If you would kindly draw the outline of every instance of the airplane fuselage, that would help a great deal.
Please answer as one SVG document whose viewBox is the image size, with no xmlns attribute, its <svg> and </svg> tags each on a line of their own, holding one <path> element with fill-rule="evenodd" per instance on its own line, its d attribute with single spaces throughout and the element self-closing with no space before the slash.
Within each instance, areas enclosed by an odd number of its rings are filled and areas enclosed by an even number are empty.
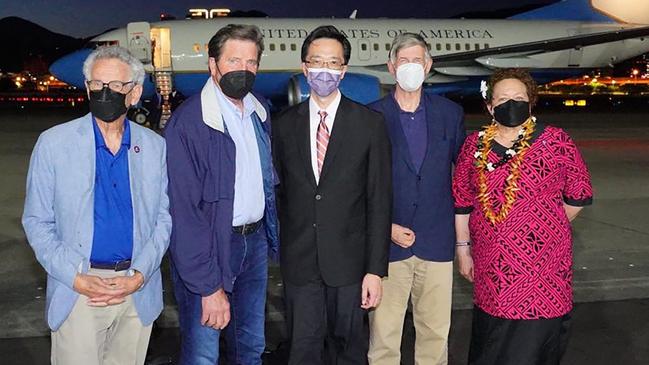
<svg viewBox="0 0 649 365">
<path fill-rule="evenodd" d="M 449 19 L 439 20 L 342 19 L 307 19 L 227 18 L 223 19 L 164 21 L 150 24 L 151 29 L 169 29 L 172 66 L 174 72 L 205 72 L 207 68 L 207 42 L 221 26 L 232 23 L 253 24 L 259 26 L 264 35 L 265 48 L 260 65 L 260 72 L 301 72 L 300 52 L 303 40 L 312 29 L 323 24 L 332 24 L 345 33 L 353 46 L 349 65 L 352 70 L 367 68 L 366 72 L 372 73 L 372 67 L 380 70 L 387 60 L 391 42 L 396 35 L 405 32 L 419 33 L 430 45 L 432 57 L 441 55 L 577 35 L 622 29 L 631 27 L 615 23 L 600 23 L 552 21 L 480 20 Z M 464 70 L 435 69 L 429 82 L 436 82 L 435 74 L 458 76 L 489 73 L 489 68 L 499 67 L 503 64 L 536 68 L 588 68 L 603 67 L 645 53 L 649 48 L 649 39 L 632 39 L 575 49 L 552 52 L 518 58 L 514 62 L 496 61 L 492 58 L 477 60 L 475 67 L 464 67 Z M 117 41 L 120 45 L 129 47 L 127 28 L 121 28 L 102 34 L 91 41 L 99 43 Z M 381 79 L 382 83 L 394 83 L 391 78 Z M 438 78 L 439 82 L 448 82 L 446 78 Z"/>
<path fill-rule="evenodd" d="M 389 74 L 386 64 L 391 44 L 395 36 L 406 31 L 420 34 L 430 46 L 434 66 L 426 80 L 427 87 L 437 92 L 472 90 L 495 69 L 507 67 L 525 67 L 530 69 L 541 83 L 582 73 L 587 69 L 609 66 L 633 57 L 649 52 L 649 37 L 631 38 L 569 48 L 515 52 L 490 52 L 502 48 L 531 43 L 637 28 L 639 26 L 610 22 L 523 20 L 408 19 L 297 19 L 258 18 L 216 18 L 203 20 L 179 20 L 150 23 L 138 22 L 104 33 L 92 39 L 87 50 L 70 57 L 68 64 L 60 60 L 51 68 L 66 76 L 62 80 L 83 88 L 83 77 L 78 66 L 95 45 L 116 44 L 126 47 L 144 63 L 147 71 L 153 75 L 161 71 L 167 72 L 173 79 L 174 87 L 186 96 L 199 92 L 206 79 L 208 58 L 208 42 L 218 29 L 230 23 L 255 24 L 263 31 L 265 48 L 262 55 L 255 89 L 279 105 L 301 101 L 308 95 L 308 87 L 301 76 L 301 47 L 304 39 L 311 30 L 323 24 L 332 24 L 346 34 L 352 47 L 347 80 L 350 92 L 370 90 L 367 95 L 358 95 L 356 100 L 368 102 L 379 96 L 381 85 L 394 85 L 394 77 Z M 471 55 L 460 63 L 439 62 L 443 57 L 462 53 Z M 145 84 L 145 95 L 153 95 L 155 78 L 151 77 Z M 470 57 L 474 52 L 483 56 Z M 360 77 L 353 80 L 352 74 Z"/>
</svg>

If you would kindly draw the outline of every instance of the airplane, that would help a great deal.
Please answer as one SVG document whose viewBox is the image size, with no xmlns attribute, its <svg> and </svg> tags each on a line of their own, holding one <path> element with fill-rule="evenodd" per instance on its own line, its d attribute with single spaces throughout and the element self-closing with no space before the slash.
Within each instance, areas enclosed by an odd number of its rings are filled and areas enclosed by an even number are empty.
<svg viewBox="0 0 649 365">
<path fill-rule="evenodd" d="M 230 23 L 255 24 L 263 31 L 265 45 L 254 89 L 268 99 L 275 109 L 304 100 L 309 96 L 309 87 L 301 71 L 301 47 L 303 40 L 312 29 L 323 24 L 332 24 L 346 34 L 353 46 L 347 72 L 340 89 L 347 96 L 364 104 L 376 100 L 395 83 L 386 66 L 391 42 L 401 32 L 417 32 L 429 43 L 433 60 L 433 67 L 425 82 L 426 91 L 438 93 L 461 92 L 478 93 L 480 83 L 497 68 L 522 67 L 530 69 L 537 82 L 544 83 L 582 74 L 590 69 L 606 67 L 649 52 L 649 0 L 564 0 L 502 20 L 434 19 L 355 19 L 356 12 L 348 19 L 221 18 L 199 20 L 174 20 L 151 23 L 133 22 L 124 27 L 106 32 L 92 39 L 87 47 L 65 56 L 53 63 L 49 71 L 60 80 L 83 89 L 82 63 L 94 47 L 114 44 L 126 47 L 143 62 L 149 75 L 144 86 L 144 98 L 151 98 L 157 87 L 164 98 L 163 119 L 170 114 L 167 100 L 172 87 L 187 96 L 200 92 L 208 75 L 208 41 L 219 28 Z M 139 107 L 131 118 L 139 123 L 145 123 L 150 111 Z"/>
</svg>

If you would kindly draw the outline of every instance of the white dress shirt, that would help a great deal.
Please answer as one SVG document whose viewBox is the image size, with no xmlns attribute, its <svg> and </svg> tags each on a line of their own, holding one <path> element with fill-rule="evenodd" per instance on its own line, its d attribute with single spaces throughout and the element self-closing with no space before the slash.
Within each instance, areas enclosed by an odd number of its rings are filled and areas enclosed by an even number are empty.
<svg viewBox="0 0 649 365">
<path fill-rule="evenodd" d="M 317 184 L 320 177 L 318 170 L 317 153 L 316 141 L 318 128 L 320 121 L 320 111 L 324 110 L 327 114 L 325 122 L 329 130 L 330 137 L 333 131 L 333 126 L 336 114 L 341 98 L 341 94 L 339 90 L 336 90 L 337 95 L 333 101 L 324 109 L 317 105 L 313 98 L 309 99 L 310 132 L 310 137 L 311 159 L 314 176 Z"/>
</svg>

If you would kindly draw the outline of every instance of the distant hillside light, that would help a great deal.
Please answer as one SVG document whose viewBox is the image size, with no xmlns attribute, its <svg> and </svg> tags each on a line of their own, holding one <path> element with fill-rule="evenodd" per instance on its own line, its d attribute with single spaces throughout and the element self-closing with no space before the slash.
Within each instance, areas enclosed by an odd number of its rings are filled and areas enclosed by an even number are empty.
<svg viewBox="0 0 649 365">
<path fill-rule="evenodd" d="M 174 20 L 176 19 L 175 16 L 172 15 L 167 13 L 160 13 L 160 20 L 163 21 Z"/>
</svg>

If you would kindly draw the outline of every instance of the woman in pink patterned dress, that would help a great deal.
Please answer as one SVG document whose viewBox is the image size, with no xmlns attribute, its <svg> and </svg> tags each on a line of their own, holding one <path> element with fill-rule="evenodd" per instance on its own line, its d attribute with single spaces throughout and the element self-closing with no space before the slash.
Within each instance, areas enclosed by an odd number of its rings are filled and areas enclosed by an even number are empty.
<svg viewBox="0 0 649 365">
<path fill-rule="evenodd" d="M 571 222 L 583 207 L 592 203 L 592 189 L 587 168 L 574 142 L 562 129 L 545 125 L 532 116 L 532 108 L 537 100 L 536 85 L 528 73 L 520 69 L 507 69 L 494 72 L 483 91 L 493 122 L 467 138 L 459 156 L 453 183 L 456 210 L 457 256 L 461 274 L 474 284 L 474 309 L 469 364 L 474 365 L 554 365 L 559 363 L 565 349 L 572 302 L 572 249 Z"/>
</svg>

